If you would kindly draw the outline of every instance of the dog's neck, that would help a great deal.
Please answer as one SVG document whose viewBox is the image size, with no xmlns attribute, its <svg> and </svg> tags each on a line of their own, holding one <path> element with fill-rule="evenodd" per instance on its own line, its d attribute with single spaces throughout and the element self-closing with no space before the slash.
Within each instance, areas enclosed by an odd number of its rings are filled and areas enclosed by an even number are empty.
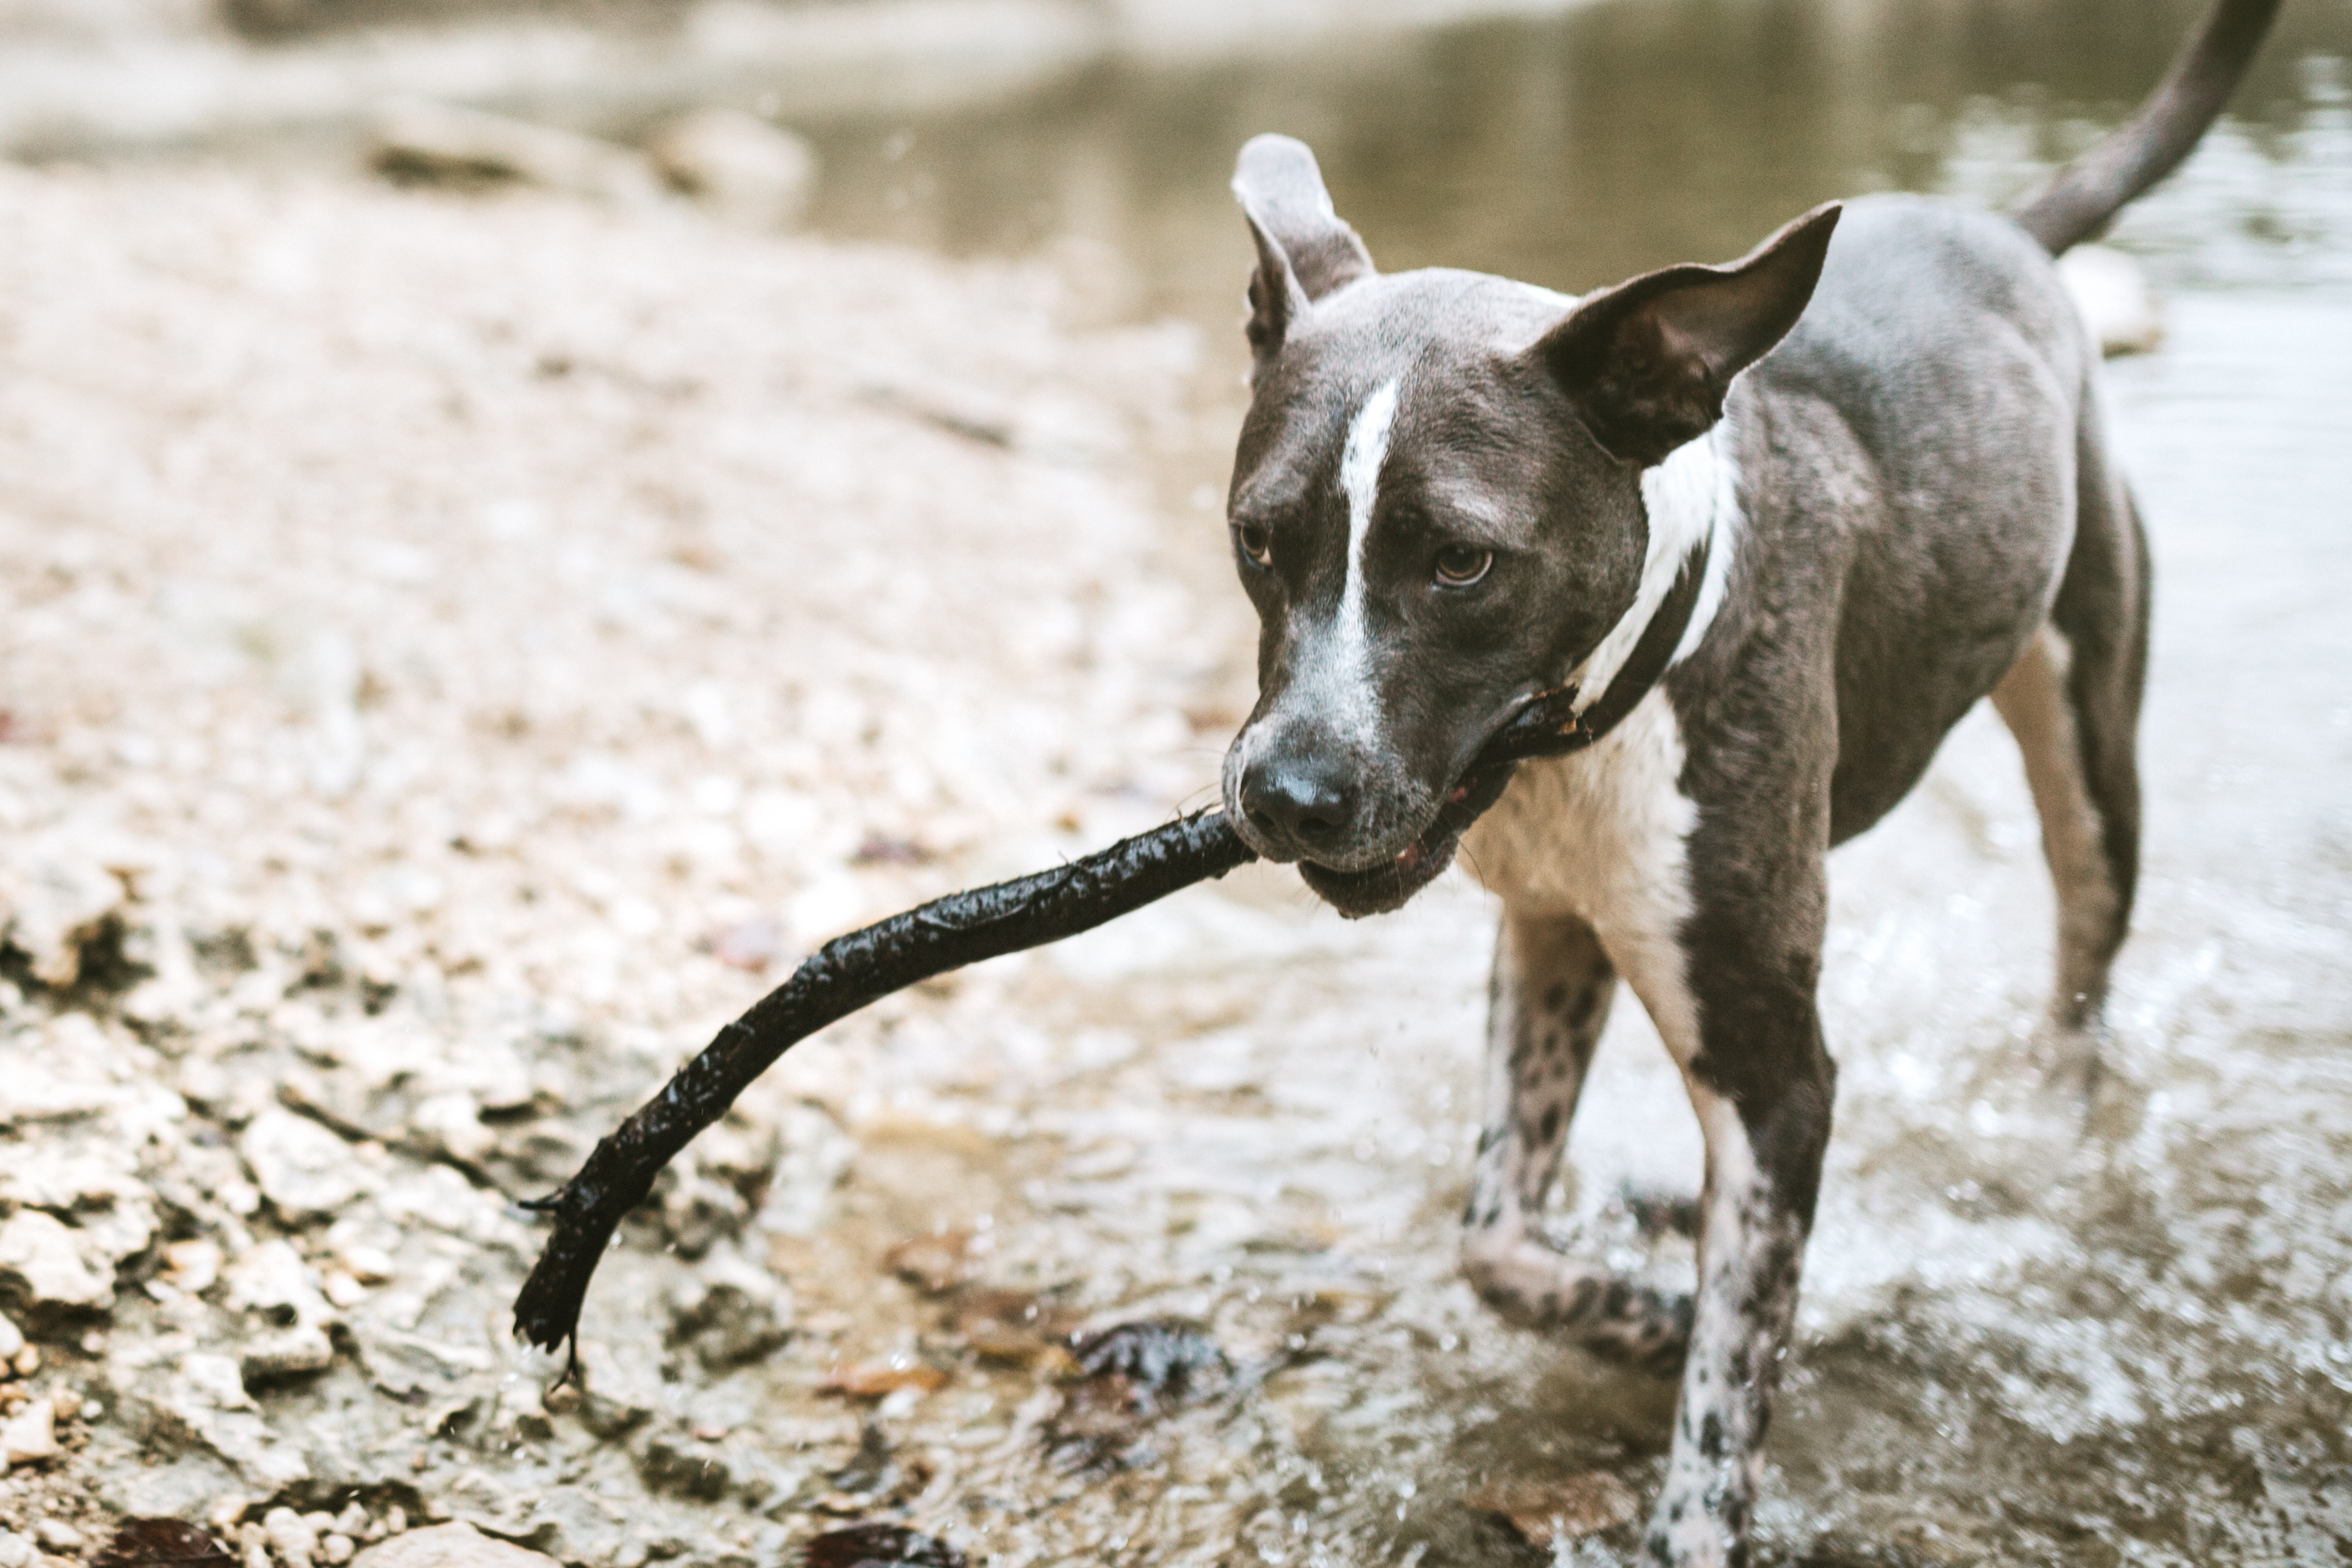
<svg viewBox="0 0 2352 1568">
<path fill-rule="evenodd" d="M 1579 713 L 1605 694 L 1670 593 L 1685 559 L 1703 542 L 1711 545 L 1697 602 L 1668 665 L 1681 662 L 1697 648 L 1720 605 L 1727 582 L 1738 516 L 1736 475 L 1727 452 L 1726 426 L 1721 424 L 1679 448 L 1640 476 L 1648 531 L 1644 567 L 1634 602 L 1567 679 L 1580 689 Z"/>
</svg>

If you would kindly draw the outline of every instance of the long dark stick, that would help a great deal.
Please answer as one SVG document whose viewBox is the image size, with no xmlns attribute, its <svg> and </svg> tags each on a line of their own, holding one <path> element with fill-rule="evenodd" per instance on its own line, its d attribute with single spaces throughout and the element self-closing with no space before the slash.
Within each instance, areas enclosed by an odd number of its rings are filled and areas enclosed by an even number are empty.
<svg viewBox="0 0 2352 1568">
<path fill-rule="evenodd" d="M 515 1304 L 517 1332 L 550 1351 L 573 1341 L 592 1273 L 623 1216 L 648 1195 L 661 1169 L 794 1043 L 877 999 L 951 969 L 1072 936 L 1257 858 L 1221 811 L 1190 816 L 1065 867 L 945 897 L 828 942 L 676 1074 L 663 1090 L 596 1146 L 580 1171 L 555 1194 L 524 1206 L 554 1215 L 554 1229 Z M 1445 829 L 1458 833 L 1495 800 L 1518 761 L 1590 747 L 1632 710 L 1662 677 L 1693 613 L 1710 552 L 1704 542 L 1684 562 L 1674 585 L 1606 691 L 1580 711 L 1573 685 L 1546 691 L 1524 702 L 1481 748 L 1442 813 Z"/>
<path fill-rule="evenodd" d="M 1201 880 L 1216 878 L 1256 858 L 1219 811 L 1183 818 L 1062 868 L 947 896 L 835 940 L 806 960 L 789 980 L 726 1027 L 652 1100 L 597 1145 L 578 1173 L 551 1196 L 524 1205 L 554 1215 L 554 1230 L 515 1304 L 517 1331 L 530 1342 L 552 1350 L 573 1337 L 590 1278 L 621 1218 L 647 1196 L 660 1170 L 792 1045 L 877 999 L 944 972 L 1082 932 Z"/>
</svg>

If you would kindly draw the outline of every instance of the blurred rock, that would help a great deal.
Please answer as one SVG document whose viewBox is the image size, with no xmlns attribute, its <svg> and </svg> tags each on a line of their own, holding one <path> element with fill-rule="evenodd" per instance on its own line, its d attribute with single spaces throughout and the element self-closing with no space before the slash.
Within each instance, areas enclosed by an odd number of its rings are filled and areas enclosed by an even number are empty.
<svg viewBox="0 0 2352 1568">
<path fill-rule="evenodd" d="M 334 1352 L 326 1332 L 315 1325 L 307 1324 L 256 1337 L 241 1347 L 239 1354 L 240 1374 L 249 1390 L 324 1372 L 333 1363 Z"/>
<path fill-rule="evenodd" d="M 1043 1429 L 1048 1449 L 1060 1462 L 1084 1468 L 1138 1467 L 1157 1458 L 1150 1435 L 1155 1423 L 1176 1405 L 1228 1393 L 1234 1384 L 1234 1369 L 1221 1347 L 1201 1328 L 1171 1320 L 1145 1320 L 1108 1327 L 1081 1340 L 1070 1352 L 1079 1375 Z"/>
<path fill-rule="evenodd" d="M 1118 1324 L 1084 1337 L 1073 1348 L 1073 1356 L 1082 1373 L 1088 1378 L 1121 1378 L 1146 1401 L 1194 1398 L 1223 1393 L 1233 1385 L 1234 1367 L 1223 1349 L 1204 1329 L 1181 1321 L 1154 1319 Z"/>
<path fill-rule="evenodd" d="M 0 1428 L 0 1469 L 45 1461 L 55 1457 L 58 1450 L 55 1431 L 56 1411 L 49 1398 L 35 1398 Z"/>
<path fill-rule="evenodd" d="M 711 1256 L 672 1291 L 672 1322 L 667 1342 L 691 1349 L 706 1368 L 717 1371 L 761 1358 L 782 1346 L 790 1336 L 791 1297 L 775 1277 L 729 1251 Z"/>
<path fill-rule="evenodd" d="M 951 1375 L 945 1370 L 924 1363 L 910 1355 L 899 1355 L 885 1360 L 838 1368 L 827 1374 L 821 1385 L 825 1391 L 856 1398 L 879 1399 L 908 1389 L 928 1394 L 946 1385 Z"/>
<path fill-rule="evenodd" d="M 276 1559 L 289 1568 L 310 1568 L 318 1548 L 318 1531 L 290 1508 L 270 1509 L 261 1523 Z"/>
<path fill-rule="evenodd" d="M 125 899 L 121 883 L 99 861 L 72 843 L 53 841 L 16 848 L 0 867 L 0 940 L 26 951 L 34 978 L 53 988 L 68 989 L 82 976 L 85 949 L 97 940 Z"/>
<path fill-rule="evenodd" d="M 21 1332 L 14 1322 L 5 1315 L 0 1315 L 0 1362 L 12 1361 L 26 1345 Z"/>
<path fill-rule="evenodd" d="M 224 1259 L 219 1245 L 208 1240 L 197 1239 L 170 1243 L 163 1249 L 165 1267 L 162 1278 L 174 1288 L 187 1294 L 195 1295 L 209 1289 L 218 1281 Z"/>
<path fill-rule="evenodd" d="M 1503 1517 L 1531 1544 L 1545 1551 L 1634 1521 L 1640 1514 L 1639 1498 L 1624 1481 L 1605 1471 L 1594 1471 L 1539 1483 L 1497 1483 L 1482 1486 L 1464 1495 L 1463 1504 L 1471 1510 Z"/>
<path fill-rule="evenodd" d="M 411 1531 L 363 1551 L 352 1560 L 354 1568 L 560 1568 L 554 1559 L 483 1535 L 463 1521 Z"/>
<path fill-rule="evenodd" d="M 659 1434 L 648 1439 L 641 1452 L 638 1469 L 648 1486 L 657 1491 L 705 1501 L 716 1501 L 725 1498 L 736 1483 L 726 1455 L 718 1446 L 677 1434 Z"/>
<path fill-rule="evenodd" d="M 502 116 L 422 100 L 397 100 L 380 108 L 373 131 L 370 159 L 381 174 L 399 181 L 465 184 L 521 184 L 622 205 L 644 205 L 658 199 L 661 187 L 644 160 L 625 149 L 589 137 Z"/>
<path fill-rule="evenodd" d="M 709 952 L 722 963 L 754 974 L 761 973 L 784 954 L 782 929 L 774 920 L 761 916 L 729 923 L 711 933 L 709 939 Z"/>
<path fill-rule="evenodd" d="M 239 1361 L 228 1355 L 201 1352 L 184 1354 L 166 1368 L 141 1357 L 114 1363 L 110 1369 L 116 1404 L 152 1459 L 171 1459 L 195 1450 L 226 1464 L 247 1488 L 265 1497 L 307 1478 L 310 1468 L 299 1451 L 272 1430 L 245 1385 Z"/>
<path fill-rule="evenodd" d="M 1074 1310 L 1053 1304 L 1033 1291 L 974 1288 L 959 1293 L 948 1326 L 983 1359 L 1019 1366 L 1075 1365 L 1068 1353 L 1069 1338 L 1081 1319 Z"/>
<path fill-rule="evenodd" d="M 261 1193 L 291 1225 L 331 1216 L 359 1194 L 361 1187 L 350 1144 L 312 1120 L 273 1108 L 256 1116 L 238 1141 L 238 1150 Z"/>
<path fill-rule="evenodd" d="M 213 0 L 0 0 L 0 39 L 50 39 L 110 43 L 206 32 L 213 19 Z"/>
<path fill-rule="evenodd" d="M 885 1253 L 884 1265 L 893 1275 L 929 1295 L 945 1294 L 973 1278 L 978 1265 L 972 1255 L 974 1237 L 970 1232 L 948 1232 L 909 1238 L 894 1245 Z"/>
<path fill-rule="evenodd" d="M 755 1224 L 759 1230 L 774 1235 L 802 1237 L 814 1235 L 824 1226 L 834 1206 L 835 1194 L 856 1161 L 857 1144 L 823 1105 L 805 1100 L 788 1103 L 776 1121 L 778 1152 Z"/>
<path fill-rule="evenodd" d="M 752 1201 L 767 1184 L 777 1158 L 776 1129 L 754 1121 L 746 1113 L 736 1110 L 707 1131 L 659 1173 L 656 1186 L 664 1227 L 677 1251 L 689 1258 L 699 1258 L 719 1241 L 740 1234 L 753 1215 Z"/>
<path fill-rule="evenodd" d="M 2080 245 L 2066 252 L 2057 262 L 2059 274 L 2101 353 L 2108 357 L 2154 352 L 2163 341 L 2164 328 L 2161 304 L 2142 264 L 2132 255 L 2105 245 Z"/>
<path fill-rule="evenodd" d="M 817 153 L 804 138 L 753 115 L 728 109 L 705 109 L 661 126 L 648 141 L 646 151 L 653 166 L 675 188 L 698 199 L 728 221 L 754 228 L 781 229 L 798 226 L 814 196 L 818 169 Z"/>
<path fill-rule="evenodd" d="M 22 1209 L 0 1225 L 0 1297 L 33 1324 L 52 1324 L 60 1317 L 102 1313 L 113 1303 L 113 1269 L 89 1256 L 89 1238 L 46 1213 Z"/>
</svg>

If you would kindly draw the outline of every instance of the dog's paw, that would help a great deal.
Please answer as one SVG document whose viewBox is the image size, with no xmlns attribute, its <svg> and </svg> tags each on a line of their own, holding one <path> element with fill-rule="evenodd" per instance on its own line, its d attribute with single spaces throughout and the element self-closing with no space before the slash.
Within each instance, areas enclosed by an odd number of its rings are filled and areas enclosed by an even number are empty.
<svg viewBox="0 0 2352 1568">
<path fill-rule="evenodd" d="M 1565 1336 L 1610 1363 L 1662 1376 L 1678 1375 L 1686 1353 L 1694 1315 L 1693 1300 L 1685 1293 L 1664 1291 L 1579 1262 L 1538 1243 L 1523 1242 L 1501 1257 L 1472 1258 L 1465 1262 L 1466 1278 L 1490 1308 L 1517 1327 Z"/>
</svg>

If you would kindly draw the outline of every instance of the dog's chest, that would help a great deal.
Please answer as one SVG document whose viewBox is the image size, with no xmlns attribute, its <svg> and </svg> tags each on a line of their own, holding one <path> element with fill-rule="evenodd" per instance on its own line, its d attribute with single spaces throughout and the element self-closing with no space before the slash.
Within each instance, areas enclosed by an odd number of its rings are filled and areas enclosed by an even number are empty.
<svg viewBox="0 0 2352 1568">
<path fill-rule="evenodd" d="M 1462 859 L 1475 876 L 1517 913 L 1577 915 L 1601 930 L 1637 931 L 1654 938 L 1671 937 L 1689 908 L 1684 870 L 1685 840 L 1696 818 L 1696 805 L 1677 788 L 1685 752 L 1674 710 L 1662 692 L 1654 691 L 1606 739 L 1581 753 L 1524 763 L 1504 796 L 1465 835 Z"/>
</svg>

